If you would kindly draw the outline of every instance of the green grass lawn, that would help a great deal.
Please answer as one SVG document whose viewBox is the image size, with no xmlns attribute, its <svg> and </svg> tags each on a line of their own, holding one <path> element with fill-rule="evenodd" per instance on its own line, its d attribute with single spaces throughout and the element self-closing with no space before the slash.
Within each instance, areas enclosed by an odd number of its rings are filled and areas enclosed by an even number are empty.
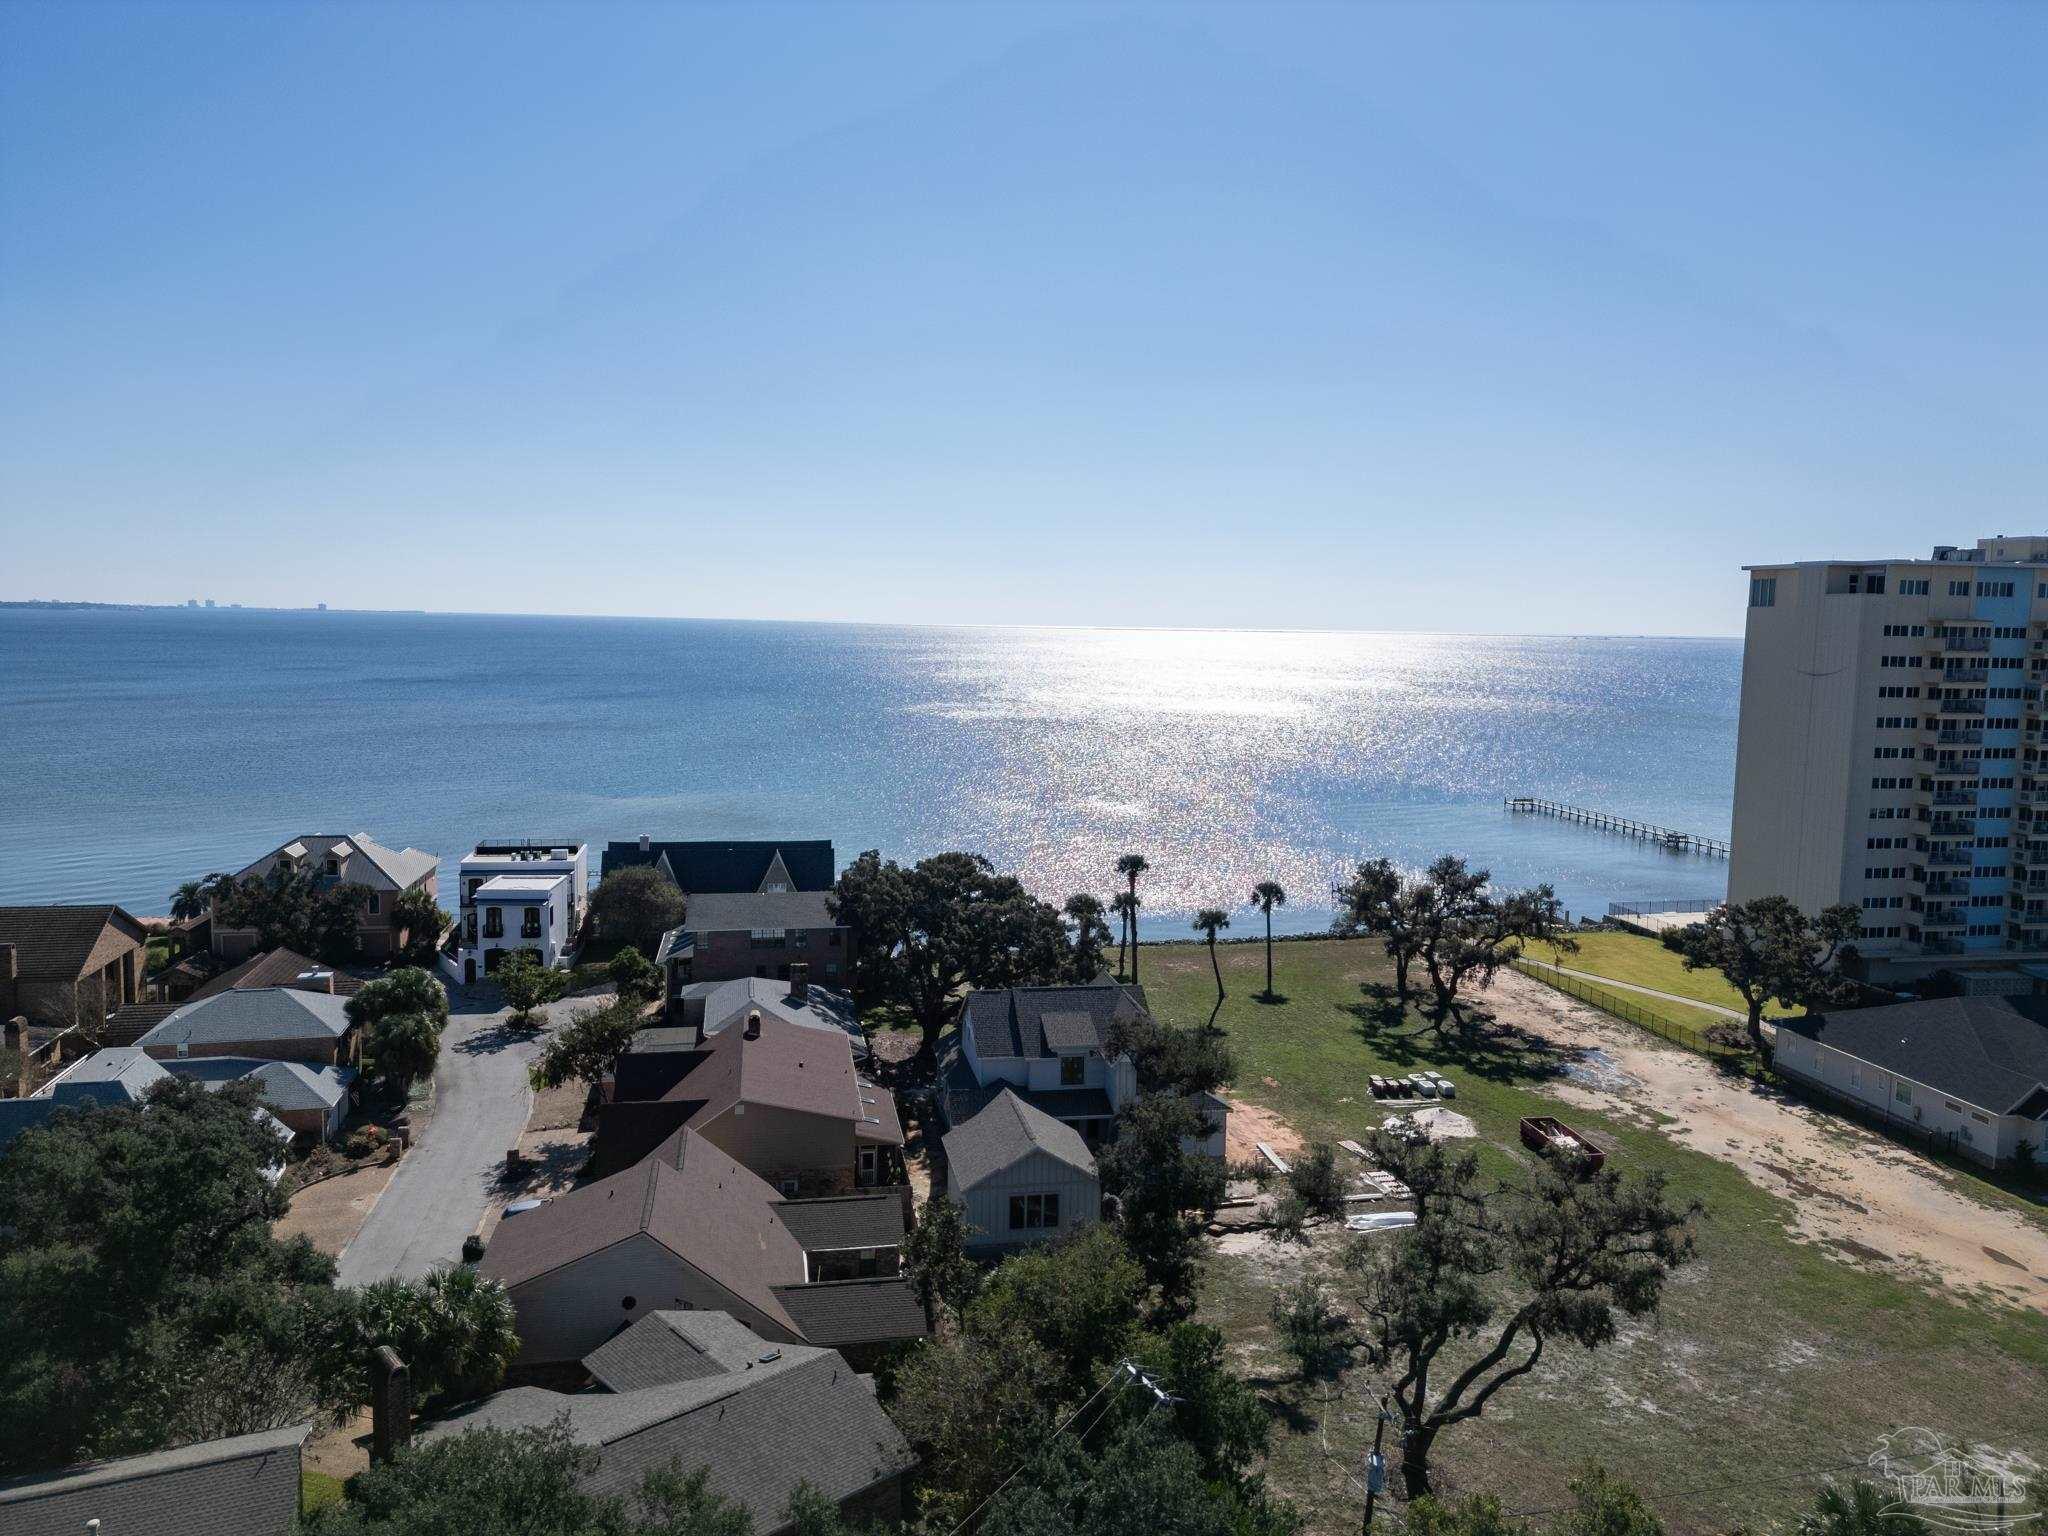
<svg viewBox="0 0 2048 1536">
<path fill-rule="evenodd" d="M 1460 1044 L 1411 1033 L 1421 1024 L 1373 991 L 1390 980 L 1390 967 L 1371 942 L 1316 941 L 1275 946 L 1277 1002 L 1259 1002 L 1264 954 L 1255 943 L 1220 950 L 1230 997 L 1216 1017 L 1238 1059 L 1235 1094 L 1272 1110 L 1310 1139 L 1356 1138 L 1381 1120 L 1365 1078 L 1430 1065 L 1457 1082 L 1455 1107 L 1476 1121 L 1488 1170 L 1507 1176 L 1527 1165 L 1515 1131 L 1520 1116 L 1561 1111 L 1575 1126 L 1611 1137 L 1618 1167 L 1664 1174 L 1674 1195 L 1704 1201 L 1696 1261 L 1676 1276 L 1660 1313 L 1597 1353 L 1557 1347 L 1535 1374 L 1505 1389 L 1482 1420 L 1447 1431 L 1438 1447 L 1441 1481 L 1453 1490 L 1497 1492 L 1511 1511 L 1554 1508 L 1576 1466 L 1593 1458 L 1637 1483 L 1675 1532 L 1705 1532 L 1788 1520 L 1828 1475 L 1860 1469 L 1884 1432 L 1917 1424 L 2048 1460 L 2048 1427 L 2038 1410 L 2048 1358 L 2048 1317 L 1914 1284 L 1788 1236 L 1791 1205 L 1758 1189 L 1737 1168 L 1679 1146 L 1653 1127 L 1558 1104 L 1547 1091 L 1558 1060 L 1539 1043 Z M 1377 1381 L 1369 1366 L 1354 1367 L 1336 1395 L 1303 1393 L 1275 1345 L 1268 1312 L 1277 1293 L 1301 1272 L 1327 1272 L 1336 1246 L 1319 1242 L 1306 1257 L 1213 1255 L 1205 1274 L 1201 1315 L 1219 1325 L 1279 1416 L 1269 1475 L 1274 1488 L 1299 1502 L 1318 1534 L 1355 1530 L 1361 1501 L 1355 1478 L 1370 1442 Z M 1144 948 L 1141 979 L 1162 1018 L 1190 1025 L 1209 1018 L 1215 995 L 1206 950 L 1195 944 Z"/>
<path fill-rule="evenodd" d="M 1594 977 L 1604 977 L 1744 1012 L 1745 1001 L 1717 970 L 1686 970 L 1680 957 L 1655 939 L 1635 934 L 1605 931 L 1577 935 L 1578 951 L 1562 954 L 1549 945 L 1531 945 L 1529 957 Z M 1766 1016 L 1776 1016 L 1788 1010 L 1768 1006 Z"/>
<path fill-rule="evenodd" d="M 308 1468 L 301 1472 L 301 1509 L 303 1514 L 309 1514 L 327 1505 L 340 1502 L 345 1495 L 343 1479 Z"/>
</svg>

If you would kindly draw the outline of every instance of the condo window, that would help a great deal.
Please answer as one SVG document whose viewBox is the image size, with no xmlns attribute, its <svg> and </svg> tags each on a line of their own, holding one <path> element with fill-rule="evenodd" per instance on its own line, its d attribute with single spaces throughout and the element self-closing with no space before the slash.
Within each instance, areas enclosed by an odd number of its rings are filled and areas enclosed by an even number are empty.
<svg viewBox="0 0 2048 1536">
<path fill-rule="evenodd" d="M 1775 604 L 1777 582 L 1775 577 L 1752 578 L 1750 585 L 1750 598 L 1749 602 L 1751 607 L 1769 607 Z"/>
</svg>

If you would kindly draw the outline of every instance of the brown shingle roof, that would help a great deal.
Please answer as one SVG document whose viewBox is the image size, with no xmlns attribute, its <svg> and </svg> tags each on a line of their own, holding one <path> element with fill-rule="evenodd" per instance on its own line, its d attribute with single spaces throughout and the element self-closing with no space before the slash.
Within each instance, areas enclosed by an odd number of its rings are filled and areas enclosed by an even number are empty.
<svg viewBox="0 0 2048 1536">
<path fill-rule="evenodd" d="M 110 905 L 0 906 L 0 943 L 15 945 L 19 979 L 75 982 L 84 972 L 108 924 L 125 925 L 129 937 L 139 944 L 146 938 L 142 926 L 122 908 Z"/>
<path fill-rule="evenodd" d="M 779 1219 L 777 1192 L 705 1139 L 686 1128 L 634 1168 L 571 1192 L 500 1225 L 479 1270 L 511 1289 L 643 1233 L 775 1322 L 796 1331 L 772 1286 L 801 1279 L 806 1271 L 802 1247 Z"/>
<path fill-rule="evenodd" d="M 362 984 L 354 978 L 288 948 L 281 947 L 251 957 L 238 965 L 213 977 L 195 990 L 190 1000 L 204 999 L 226 990 L 295 985 L 302 974 L 314 971 L 329 972 L 333 978 L 332 991 L 338 995 L 352 995 Z M 322 990 L 307 986 L 306 990 Z"/>
</svg>

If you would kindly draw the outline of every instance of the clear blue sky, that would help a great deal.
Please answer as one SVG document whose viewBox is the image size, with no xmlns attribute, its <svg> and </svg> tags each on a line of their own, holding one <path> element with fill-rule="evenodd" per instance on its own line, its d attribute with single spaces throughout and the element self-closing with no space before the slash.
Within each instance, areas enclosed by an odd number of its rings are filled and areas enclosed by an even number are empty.
<svg viewBox="0 0 2048 1536">
<path fill-rule="evenodd" d="M 1740 630 L 1743 561 L 1899 552 L 2048 523 L 2048 5 L 1813 5 L 885 6 L 12 4 L 0 22 L 0 595 L 784 618 L 1731 634 Z"/>
</svg>

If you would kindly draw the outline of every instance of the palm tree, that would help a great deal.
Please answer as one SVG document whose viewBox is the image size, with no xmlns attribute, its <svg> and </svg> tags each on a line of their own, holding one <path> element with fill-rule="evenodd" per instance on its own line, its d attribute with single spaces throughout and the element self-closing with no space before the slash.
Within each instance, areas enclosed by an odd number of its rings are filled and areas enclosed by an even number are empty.
<svg viewBox="0 0 2048 1536">
<path fill-rule="evenodd" d="M 1139 980 L 1136 925 L 1139 902 L 1137 892 L 1138 878 L 1149 870 L 1149 862 L 1141 853 L 1125 853 L 1116 860 L 1116 872 L 1127 879 L 1130 900 L 1127 918 L 1129 936 L 1131 981 L 1135 985 Z"/>
<path fill-rule="evenodd" d="M 1800 1536 L 1926 1536 L 1927 1523 L 1899 1506 L 1875 1485 L 1859 1479 L 1845 1488 L 1831 1481 L 1816 1496 L 1812 1509 L 1800 1517 L 1796 1529 Z"/>
<path fill-rule="evenodd" d="M 183 925 L 196 920 L 207 911 L 209 902 L 208 885 L 198 880 L 186 880 L 174 892 L 170 906 L 170 915 L 174 922 Z M 178 936 L 181 953 L 188 936 L 181 932 Z"/>
<path fill-rule="evenodd" d="M 1211 957 L 1217 988 L 1219 1008 L 1225 997 L 1216 947 L 1218 931 L 1230 927 L 1229 916 L 1220 908 L 1204 908 L 1197 912 L 1191 924 L 1193 929 L 1205 934 Z"/>
<path fill-rule="evenodd" d="M 1277 906 L 1284 906 L 1286 899 L 1284 888 L 1276 881 L 1266 880 L 1255 885 L 1251 901 L 1263 912 L 1265 920 L 1266 998 L 1274 997 L 1272 935 L 1272 911 Z"/>
<path fill-rule="evenodd" d="M 1110 904 L 1111 910 L 1121 918 L 1119 941 L 1118 976 L 1120 980 L 1124 977 L 1126 952 L 1129 946 L 1138 903 L 1137 899 L 1131 892 L 1117 892 Z"/>
</svg>

